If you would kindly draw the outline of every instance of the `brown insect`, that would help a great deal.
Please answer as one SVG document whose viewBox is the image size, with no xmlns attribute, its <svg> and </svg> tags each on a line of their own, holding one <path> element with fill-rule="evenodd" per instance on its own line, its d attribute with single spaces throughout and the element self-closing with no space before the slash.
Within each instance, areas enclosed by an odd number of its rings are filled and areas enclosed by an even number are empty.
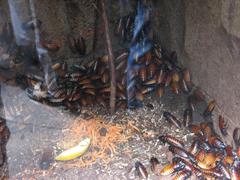
<svg viewBox="0 0 240 180">
<path fill-rule="evenodd" d="M 168 143 L 168 144 L 173 146 L 182 147 L 183 149 L 184 145 L 183 142 L 182 142 L 179 140 L 169 135 L 163 135 L 159 137 L 159 140 L 163 142 L 164 143 Z"/>
<path fill-rule="evenodd" d="M 169 146 L 169 151 L 173 152 L 172 153 L 177 155 L 181 157 L 189 159 L 192 163 L 196 164 L 196 161 L 195 156 L 192 155 L 192 154 L 181 147 L 175 146 Z"/>
<path fill-rule="evenodd" d="M 240 180 L 240 173 L 237 167 L 233 166 L 231 169 L 231 179 L 234 180 Z"/>
<path fill-rule="evenodd" d="M 172 81 L 175 82 L 179 82 L 180 78 L 179 74 L 175 68 L 172 72 Z"/>
<path fill-rule="evenodd" d="M 123 24 L 124 18 L 122 17 L 118 19 L 120 20 L 117 21 L 117 26 L 115 32 L 116 35 L 120 35 L 124 28 L 124 22 Z"/>
<path fill-rule="evenodd" d="M 102 74 L 101 79 L 101 80 L 104 84 L 105 83 L 109 82 L 110 76 L 109 78 L 109 73 L 110 72 L 106 71 Z"/>
<path fill-rule="evenodd" d="M 160 163 L 157 158 L 153 157 L 152 156 L 150 160 L 151 168 L 151 169 L 153 173 L 157 173 L 158 169 L 159 169 L 159 165 Z"/>
<path fill-rule="evenodd" d="M 221 132 L 221 133 L 223 136 L 227 136 L 228 132 L 227 134 L 227 128 L 228 128 L 227 124 L 224 120 L 224 119 L 220 114 L 219 118 L 219 122 L 218 125 L 219 123 L 219 128 Z"/>
<path fill-rule="evenodd" d="M 85 89 L 85 91 L 84 92 L 91 95 L 95 95 L 95 90 L 93 89 Z"/>
<path fill-rule="evenodd" d="M 221 139 L 215 136 L 213 136 L 208 139 L 208 140 L 211 145 L 217 148 L 221 149 L 225 149 L 226 145 L 223 143 Z"/>
<path fill-rule="evenodd" d="M 155 79 L 151 79 L 147 81 L 143 84 L 146 85 L 152 85 L 156 84 L 156 80 Z"/>
<path fill-rule="evenodd" d="M 191 177 L 192 174 L 191 171 L 183 170 L 184 171 L 180 171 L 173 179 L 174 180 L 185 180 Z"/>
<path fill-rule="evenodd" d="M 181 124 L 179 120 L 169 112 L 165 111 L 163 114 L 164 118 L 170 123 L 177 127 L 177 128 L 181 128 Z"/>
<path fill-rule="evenodd" d="M 156 92 L 157 97 L 162 97 L 164 93 L 164 86 L 161 85 L 157 87 Z"/>
<path fill-rule="evenodd" d="M 238 127 L 234 129 L 233 134 L 233 139 L 236 146 L 240 146 L 240 127 L 239 129 Z"/>
<path fill-rule="evenodd" d="M 157 76 L 157 83 L 159 84 L 163 82 L 165 78 L 165 74 L 163 66 L 161 66 L 160 71 L 159 69 L 159 73 L 158 71 L 156 78 Z"/>
<path fill-rule="evenodd" d="M 150 50 L 148 53 L 146 53 L 145 57 L 144 55 L 145 59 L 145 65 L 147 65 L 148 66 L 151 62 L 152 58 L 152 54 Z"/>
<path fill-rule="evenodd" d="M 140 101 L 143 101 L 144 99 L 144 94 L 140 91 L 141 92 L 137 92 L 136 95 L 136 99 Z"/>
<path fill-rule="evenodd" d="M 156 71 L 156 65 L 153 63 L 151 63 L 148 67 L 148 78 L 151 78 L 149 79 L 153 78 L 154 75 Z"/>
<path fill-rule="evenodd" d="M 183 72 L 183 78 L 184 80 L 190 88 L 191 90 L 191 86 L 192 86 L 190 73 L 188 69 L 184 69 Z"/>
<path fill-rule="evenodd" d="M 171 74 L 167 74 L 169 75 L 165 76 L 164 80 L 165 84 L 165 88 L 166 87 L 170 85 L 172 81 L 172 77 Z"/>
<path fill-rule="evenodd" d="M 214 100 L 213 100 L 209 102 L 207 107 L 203 114 L 205 117 L 213 115 L 212 114 L 213 110 L 214 110 L 216 105 L 216 101 Z"/>
<path fill-rule="evenodd" d="M 197 101 L 204 101 L 205 100 L 205 96 L 202 90 L 198 87 L 195 91 L 194 89 L 193 96 Z"/>
<path fill-rule="evenodd" d="M 200 141 L 199 140 L 195 140 L 191 145 L 190 149 L 188 150 L 191 154 L 196 155 L 198 152 L 200 148 L 200 143 L 199 145 Z"/>
<path fill-rule="evenodd" d="M 73 53 L 79 53 L 81 55 L 85 55 L 86 53 L 86 46 L 84 38 L 81 36 L 80 36 L 76 38 L 71 38 L 71 37 L 68 39 L 69 43 L 69 47 Z"/>
<path fill-rule="evenodd" d="M 164 167 L 160 170 L 160 175 L 166 176 L 172 174 L 174 171 L 174 167 L 176 164 L 177 163 L 172 163 L 170 164 L 169 164 Z"/>
<path fill-rule="evenodd" d="M 146 179 L 148 178 L 148 174 L 147 170 L 143 164 L 141 162 L 137 161 L 135 164 L 135 166 L 136 172 L 138 176 Z"/>
<path fill-rule="evenodd" d="M 178 82 L 172 82 L 171 84 L 171 88 L 173 93 L 178 94 L 180 93 L 180 87 Z"/>
<path fill-rule="evenodd" d="M 55 52 L 59 50 L 60 48 L 60 42 L 56 41 L 51 41 L 41 40 L 40 43 L 41 44 L 43 48 L 47 49 L 49 51 Z"/>
<path fill-rule="evenodd" d="M 141 67 L 143 68 L 140 68 L 139 73 L 140 78 L 142 82 L 145 82 L 147 78 L 147 71 L 145 67 Z"/>
<path fill-rule="evenodd" d="M 190 109 L 186 109 L 184 112 L 183 119 L 183 123 L 184 127 L 188 127 L 192 122 L 193 121 L 192 116 L 192 110 Z"/>
</svg>

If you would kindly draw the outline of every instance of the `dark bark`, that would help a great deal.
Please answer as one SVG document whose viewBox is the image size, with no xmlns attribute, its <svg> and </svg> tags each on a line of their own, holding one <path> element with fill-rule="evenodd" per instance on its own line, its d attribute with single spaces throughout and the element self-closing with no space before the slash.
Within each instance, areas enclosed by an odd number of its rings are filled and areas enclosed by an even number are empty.
<svg viewBox="0 0 240 180">
<path fill-rule="evenodd" d="M 111 77 L 111 84 L 110 91 L 111 89 L 110 100 L 110 110 L 112 114 L 115 112 L 115 108 L 116 94 L 116 82 L 115 71 L 114 60 L 114 56 L 112 48 L 111 38 L 110 37 L 109 24 L 106 10 L 105 1 L 106 0 L 101 0 L 102 11 L 102 15 L 104 24 L 107 47 L 109 56 L 109 61 Z"/>
</svg>

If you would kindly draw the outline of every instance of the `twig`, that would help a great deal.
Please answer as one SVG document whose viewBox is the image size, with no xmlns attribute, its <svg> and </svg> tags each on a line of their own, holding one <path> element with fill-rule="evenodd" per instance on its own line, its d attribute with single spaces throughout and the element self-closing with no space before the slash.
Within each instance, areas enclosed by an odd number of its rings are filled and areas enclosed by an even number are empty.
<svg viewBox="0 0 240 180">
<path fill-rule="evenodd" d="M 102 10 L 102 15 L 104 23 L 105 32 L 107 47 L 108 48 L 109 60 L 110 67 L 111 77 L 110 98 L 110 110 L 112 115 L 115 111 L 116 92 L 116 84 L 115 71 L 114 60 L 114 56 L 112 48 L 112 45 L 110 37 L 109 26 L 108 19 L 106 11 L 105 2 L 105 0 L 101 0 Z"/>
</svg>

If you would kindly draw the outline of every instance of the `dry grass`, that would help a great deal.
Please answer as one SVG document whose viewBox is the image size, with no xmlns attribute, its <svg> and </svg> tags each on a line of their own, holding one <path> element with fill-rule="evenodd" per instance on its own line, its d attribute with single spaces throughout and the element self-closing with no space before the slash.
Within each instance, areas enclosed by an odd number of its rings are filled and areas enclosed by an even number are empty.
<svg viewBox="0 0 240 180">
<path fill-rule="evenodd" d="M 91 137 L 91 145 L 87 153 L 82 156 L 82 157 L 72 161 L 67 162 L 64 166 L 69 168 L 76 167 L 86 167 L 95 164 L 98 160 L 102 164 L 107 165 L 112 159 L 113 155 L 117 153 L 119 149 L 119 145 L 129 140 L 132 135 L 133 129 L 129 124 L 124 125 L 120 124 L 107 123 L 100 119 L 94 119 L 87 120 L 81 119 L 77 119 L 69 128 L 65 133 L 64 131 L 64 137 L 60 143 L 59 141 L 59 146 L 63 149 L 67 149 L 74 146 L 80 142 L 84 137 Z"/>
</svg>

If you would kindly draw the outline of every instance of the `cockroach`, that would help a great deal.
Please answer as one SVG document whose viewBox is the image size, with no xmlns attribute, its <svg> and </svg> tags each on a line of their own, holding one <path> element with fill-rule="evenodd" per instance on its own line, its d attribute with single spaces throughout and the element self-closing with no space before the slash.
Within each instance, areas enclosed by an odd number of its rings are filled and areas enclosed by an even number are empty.
<svg viewBox="0 0 240 180">
<path fill-rule="evenodd" d="M 210 144 L 211 145 L 217 148 L 221 149 L 225 149 L 226 145 L 221 141 L 221 139 L 215 136 L 213 136 L 209 138 L 208 141 Z"/>
<path fill-rule="evenodd" d="M 180 93 L 180 87 L 178 82 L 172 82 L 171 84 L 171 88 L 173 93 L 178 94 Z"/>
<path fill-rule="evenodd" d="M 147 71 L 145 67 L 141 67 L 143 68 L 140 68 L 139 73 L 140 78 L 142 82 L 146 81 L 147 77 Z"/>
<path fill-rule="evenodd" d="M 148 69 L 148 78 L 153 78 L 156 71 L 156 64 L 152 63 L 148 66 L 147 71 Z"/>
<path fill-rule="evenodd" d="M 187 94 L 191 92 L 191 87 L 188 85 L 184 79 L 183 80 L 182 78 L 181 85 L 183 92 Z"/>
<path fill-rule="evenodd" d="M 61 68 L 61 63 L 56 63 L 52 65 L 51 68 L 55 71 Z"/>
<path fill-rule="evenodd" d="M 191 132 L 197 135 L 198 134 L 201 132 L 201 127 L 198 125 L 190 124 L 188 127 L 190 131 Z"/>
<path fill-rule="evenodd" d="M 126 60 L 128 56 L 128 52 L 122 52 L 116 59 L 115 61 L 117 62 L 120 61 L 125 61 Z"/>
<path fill-rule="evenodd" d="M 120 18 L 119 18 L 117 22 L 117 26 L 115 32 L 116 35 L 120 35 L 122 31 L 124 28 L 124 18 L 122 17 Z"/>
<path fill-rule="evenodd" d="M 176 172 L 178 172 L 184 169 L 185 167 L 186 166 L 182 163 L 178 162 L 172 162 L 172 163 L 167 165 L 163 168 L 161 169 L 160 174 L 163 175 L 168 175 L 172 174 Z"/>
<path fill-rule="evenodd" d="M 236 151 L 238 152 L 236 153 L 239 159 L 240 159 L 240 146 L 238 146 Z"/>
<path fill-rule="evenodd" d="M 188 104 L 188 108 L 192 110 L 193 111 L 195 111 L 195 107 L 197 103 L 197 102 L 193 95 L 189 95 L 191 96 L 188 96 L 187 102 Z"/>
<path fill-rule="evenodd" d="M 106 66 L 105 66 L 102 64 L 101 63 L 98 67 L 98 71 L 97 69 L 98 73 L 98 75 L 102 75 L 105 71 L 106 70 Z"/>
<path fill-rule="evenodd" d="M 172 81 L 172 77 L 171 74 L 167 74 L 169 75 L 165 76 L 164 83 L 165 83 L 165 87 L 166 87 L 170 85 Z"/>
<path fill-rule="evenodd" d="M 163 115 L 166 120 L 167 121 L 172 124 L 178 128 L 181 128 L 181 122 L 174 116 L 169 112 L 165 111 L 163 114 Z"/>
<path fill-rule="evenodd" d="M 219 128 L 221 132 L 221 133 L 223 136 L 227 136 L 228 132 L 227 134 L 227 130 L 228 126 L 227 128 L 227 123 L 225 122 L 223 117 L 220 115 L 219 117 L 219 121 L 218 125 L 219 123 Z"/>
<path fill-rule="evenodd" d="M 212 179 L 222 179 L 223 175 L 223 174 L 214 168 L 215 169 L 209 169 L 211 170 L 205 169 L 201 169 L 201 170 L 203 173 L 205 178 Z"/>
<path fill-rule="evenodd" d="M 217 161 L 217 166 L 220 170 L 224 176 L 225 178 L 230 180 L 231 178 L 230 172 L 229 171 L 227 167 L 220 161 L 218 163 Z"/>
<path fill-rule="evenodd" d="M 203 136 L 207 138 L 207 139 L 211 137 L 213 133 L 213 131 L 211 127 L 210 128 L 209 124 L 205 124 L 207 125 L 203 127 L 201 127 L 201 130 L 203 134 Z"/>
<path fill-rule="evenodd" d="M 86 94 L 95 95 L 95 90 L 93 89 L 85 89 L 84 91 Z"/>
<path fill-rule="evenodd" d="M 179 82 L 180 78 L 179 74 L 175 68 L 172 72 L 172 81 L 175 82 Z"/>
<path fill-rule="evenodd" d="M 41 40 L 40 43 L 41 44 L 43 48 L 47 49 L 49 51 L 55 52 L 59 50 L 60 48 L 60 42 L 55 41 L 51 41 Z"/>
<path fill-rule="evenodd" d="M 155 173 L 159 170 L 159 165 L 160 163 L 156 157 L 151 157 L 150 161 L 151 167 L 152 172 Z"/>
<path fill-rule="evenodd" d="M 144 99 L 144 94 L 141 92 L 137 92 L 136 95 L 136 99 L 140 101 L 143 101 Z"/>
<path fill-rule="evenodd" d="M 191 171 L 182 170 L 184 171 L 180 171 L 173 179 L 174 180 L 186 180 L 190 178 L 192 174 Z"/>
<path fill-rule="evenodd" d="M 137 161 L 135 164 L 135 166 L 136 172 L 138 176 L 143 178 L 146 179 L 148 178 L 148 174 L 147 170 L 143 164 L 141 162 Z"/>
<path fill-rule="evenodd" d="M 154 55 L 159 59 L 163 58 L 162 57 L 162 49 L 158 44 L 154 44 Z"/>
<path fill-rule="evenodd" d="M 98 92 L 103 93 L 110 93 L 110 87 L 106 87 L 99 90 L 101 91 Z"/>
<path fill-rule="evenodd" d="M 66 79 L 67 77 L 69 81 L 71 81 L 75 82 L 79 80 L 83 75 L 83 74 L 78 72 L 76 73 L 68 73 L 65 75 Z"/>
<path fill-rule="evenodd" d="M 223 160 L 223 163 L 227 165 L 231 165 L 230 166 L 232 165 L 234 161 L 234 157 L 232 156 L 225 156 Z"/>
<path fill-rule="evenodd" d="M 117 87 L 120 91 L 124 91 L 125 90 L 124 86 L 120 83 L 117 83 Z"/>
<path fill-rule="evenodd" d="M 206 153 L 203 161 L 205 166 L 204 168 L 206 169 L 210 169 L 215 167 L 215 163 L 217 158 L 214 153 L 210 152 Z"/>
<path fill-rule="evenodd" d="M 194 89 L 193 96 L 197 101 L 204 101 L 206 99 L 204 94 L 202 90 L 198 87 L 197 87 L 195 91 Z"/>
<path fill-rule="evenodd" d="M 174 167 L 176 163 L 173 163 L 169 164 L 164 167 L 160 170 L 160 175 L 166 176 L 172 174 L 174 171 Z"/>
<path fill-rule="evenodd" d="M 77 92 L 75 93 L 73 93 L 68 99 L 68 101 L 73 102 L 79 100 L 81 98 L 81 94 Z"/>
<path fill-rule="evenodd" d="M 80 88 L 83 89 L 89 89 L 87 88 L 91 89 L 95 89 L 95 86 L 93 84 L 89 83 L 90 84 L 85 84 Z"/>
<path fill-rule="evenodd" d="M 107 83 L 109 81 L 110 77 L 109 78 L 109 73 L 110 72 L 106 71 L 102 74 L 101 79 L 101 80 L 103 83 Z"/>
<path fill-rule="evenodd" d="M 80 85 L 89 84 L 91 83 L 91 80 L 90 79 L 86 79 L 84 78 L 78 81 L 78 82 Z"/>
<path fill-rule="evenodd" d="M 148 66 L 151 62 L 152 58 L 152 54 L 151 51 L 150 51 L 146 53 L 144 57 L 145 57 L 145 65 L 147 65 Z"/>
<path fill-rule="evenodd" d="M 82 98 L 80 99 L 80 103 L 82 106 L 86 106 L 87 105 L 87 101 L 86 98 Z"/>
<path fill-rule="evenodd" d="M 164 86 L 161 85 L 157 87 L 156 92 L 157 97 L 162 97 L 164 93 Z"/>
<path fill-rule="evenodd" d="M 145 87 L 147 88 L 142 88 L 141 91 L 142 94 L 146 94 L 154 90 L 154 88 L 152 87 Z"/>
<path fill-rule="evenodd" d="M 169 135 L 163 135 L 159 137 L 159 140 L 164 143 L 167 143 L 172 146 L 175 146 L 183 148 L 184 146 L 183 142 L 182 142 L 179 140 Z"/>
<path fill-rule="evenodd" d="M 143 84 L 146 85 L 155 85 L 156 84 L 156 80 L 155 79 L 151 79 L 147 81 Z"/>
<path fill-rule="evenodd" d="M 200 146 L 199 142 L 200 144 L 199 140 L 195 140 L 191 145 L 190 149 L 188 150 L 191 154 L 196 155 L 200 148 Z"/>
<path fill-rule="evenodd" d="M 184 69 L 183 72 L 183 78 L 184 80 L 187 84 L 188 85 L 192 86 L 191 85 L 191 78 L 190 73 L 188 69 Z"/>
<path fill-rule="evenodd" d="M 240 127 L 239 129 L 238 127 L 234 129 L 233 134 L 233 139 L 236 146 L 240 146 Z"/>
<path fill-rule="evenodd" d="M 240 180 L 240 173 L 238 169 L 236 168 L 238 167 L 232 166 L 231 169 L 231 180 Z"/>
<path fill-rule="evenodd" d="M 187 109 L 184 111 L 183 118 L 183 123 L 184 127 L 188 127 L 191 123 L 192 124 L 193 121 L 192 116 L 192 110 L 191 109 Z"/>
<path fill-rule="evenodd" d="M 127 99 L 125 93 L 121 91 L 117 91 L 117 94 L 116 94 L 118 98 L 118 99 L 122 100 L 126 100 Z"/>
<path fill-rule="evenodd" d="M 216 105 L 216 101 L 214 100 L 213 100 L 209 102 L 207 107 L 203 114 L 205 117 L 211 116 L 213 111 L 214 110 Z"/>
<path fill-rule="evenodd" d="M 81 36 L 77 39 L 75 46 L 75 47 L 77 51 L 80 55 L 85 55 L 86 53 L 86 46 L 84 38 Z"/>
<path fill-rule="evenodd" d="M 233 150 L 232 146 L 228 145 L 227 145 L 224 150 L 227 156 L 233 156 Z"/>
<path fill-rule="evenodd" d="M 163 82 L 165 78 L 165 74 L 163 66 L 162 65 L 158 73 L 157 74 L 157 83 L 159 84 Z"/>
<path fill-rule="evenodd" d="M 194 156 L 190 153 L 184 149 L 180 147 L 176 146 L 169 146 L 169 151 L 173 152 L 172 153 L 177 155 L 181 157 L 189 159 L 192 163 L 196 164 L 196 160 Z"/>
</svg>

